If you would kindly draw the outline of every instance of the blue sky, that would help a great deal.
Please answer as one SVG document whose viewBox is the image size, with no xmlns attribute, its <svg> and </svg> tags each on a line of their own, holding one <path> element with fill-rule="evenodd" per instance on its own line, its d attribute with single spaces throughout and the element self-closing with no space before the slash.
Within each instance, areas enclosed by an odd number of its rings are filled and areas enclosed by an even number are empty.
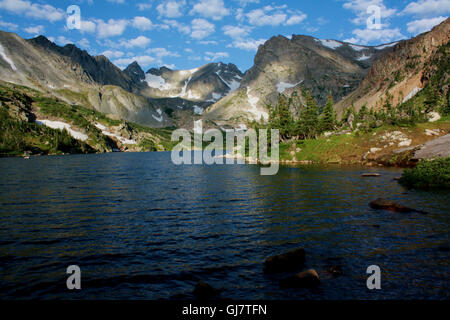
<svg viewBox="0 0 450 320">
<path fill-rule="evenodd" d="M 26 39 L 42 34 L 60 45 L 72 43 L 94 55 L 104 54 L 122 69 L 136 59 L 145 70 L 164 65 L 176 69 L 191 69 L 210 62 L 233 62 L 243 71 L 251 67 L 258 45 L 275 35 L 305 34 L 324 39 L 336 39 L 359 44 L 376 45 L 411 37 L 428 30 L 448 17 L 450 13 L 450 0 L 421 0 L 411 1 L 395 0 L 318 0 L 314 1 L 288 0 L 269 1 L 263 0 L 74 0 L 67 1 L 36 0 L 0 0 L 0 30 L 15 32 Z M 67 16 L 66 11 L 70 5 L 78 5 L 81 11 L 81 29 L 68 29 L 66 25 Z M 372 4 L 378 7 L 381 14 L 379 29 L 368 27 L 367 19 L 371 14 L 367 10 Z"/>
</svg>

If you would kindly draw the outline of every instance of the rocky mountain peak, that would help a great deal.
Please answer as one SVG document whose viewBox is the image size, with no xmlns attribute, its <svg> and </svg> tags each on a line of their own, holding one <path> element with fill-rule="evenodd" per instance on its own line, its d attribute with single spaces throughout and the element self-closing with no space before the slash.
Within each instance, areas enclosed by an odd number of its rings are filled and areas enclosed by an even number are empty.
<svg viewBox="0 0 450 320">
<path fill-rule="evenodd" d="M 124 73 L 128 75 L 135 83 L 140 82 L 145 79 L 145 74 L 143 70 L 139 64 L 137 64 L 139 63 L 135 61 L 129 65 L 125 70 L 124 68 Z"/>
</svg>

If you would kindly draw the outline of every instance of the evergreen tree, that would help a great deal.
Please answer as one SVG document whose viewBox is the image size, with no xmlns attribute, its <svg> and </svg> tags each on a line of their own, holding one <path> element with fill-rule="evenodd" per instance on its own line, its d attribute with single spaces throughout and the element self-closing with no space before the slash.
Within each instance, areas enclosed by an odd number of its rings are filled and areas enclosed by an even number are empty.
<svg viewBox="0 0 450 320">
<path fill-rule="evenodd" d="M 300 116 L 296 124 L 296 131 L 300 137 L 307 138 L 314 138 L 320 133 L 318 113 L 318 106 L 316 101 L 311 95 L 308 90 L 305 95 L 306 101 L 306 106 L 302 108 L 301 113 L 300 111 Z"/>
<path fill-rule="evenodd" d="M 328 100 L 324 107 L 322 115 L 320 122 L 320 127 L 321 131 L 327 131 L 334 130 L 336 123 L 336 119 L 337 117 L 335 112 L 334 107 L 333 99 L 331 93 L 328 96 Z"/>
<path fill-rule="evenodd" d="M 290 139 L 292 136 L 294 127 L 294 123 L 292 115 L 290 111 L 290 101 L 284 95 L 280 94 L 276 107 L 272 108 L 270 113 L 269 120 L 269 125 L 271 129 L 278 129 L 280 134 L 280 139 L 283 141 Z"/>
</svg>

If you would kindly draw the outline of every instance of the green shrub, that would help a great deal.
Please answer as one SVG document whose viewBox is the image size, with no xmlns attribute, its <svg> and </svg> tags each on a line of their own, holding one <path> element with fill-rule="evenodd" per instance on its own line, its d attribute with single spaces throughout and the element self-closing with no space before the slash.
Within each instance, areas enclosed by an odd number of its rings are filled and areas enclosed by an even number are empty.
<svg viewBox="0 0 450 320">
<path fill-rule="evenodd" d="M 428 189 L 439 188 L 450 189 L 450 157 L 429 161 L 423 161 L 418 164 L 415 168 L 411 169 L 406 169 L 403 173 L 400 182 L 403 186 L 410 188 L 423 189 Z"/>
</svg>

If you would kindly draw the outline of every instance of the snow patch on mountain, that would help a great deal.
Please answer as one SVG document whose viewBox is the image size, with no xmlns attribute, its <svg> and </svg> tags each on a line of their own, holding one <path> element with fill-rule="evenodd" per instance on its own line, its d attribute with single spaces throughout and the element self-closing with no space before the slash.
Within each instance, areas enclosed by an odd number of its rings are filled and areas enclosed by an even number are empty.
<svg viewBox="0 0 450 320">
<path fill-rule="evenodd" d="M 279 93 L 282 93 L 287 89 L 295 87 L 303 82 L 301 81 L 299 82 L 294 84 L 283 82 L 278 83 L 276 86 Z"/>
<path fill-rule="evenodd" d="M 217 101 L 218 100 L 222 98 L 222 95 L 214 92 L 212 94 L 213 99 Z"/>
<path fill-rule="evenodd" d="M 403 103 L 409 100 L 415 96 L 416 94 L 422 90 L 422 88 L 416 87 L 403 99 L 402 103 L 403 101 Z"/>
<path fill-rule="evenodd" d="M 148 73 L 146 76 L 146 81 L 149 86 L 149 87 L 161 90 L 168 90 L 172 89 L 172 86 L 170 84 L 166 83 L 165 79 L 160 76 L 155 75 Z"/>
<path fill-rule="evenodd" d="M 366 47 L 352 44 L 348 44 L 353 50 L 357 51 L 361 51 L 367 49 Z"/>
<path fill-rule="evenodd" d="M 61 121 L 57 121 L 45 120 L 37 119 L 36 122 L 37 124 L 44 125 L 53 129 L 57 129 L 62 130 L 66 129 L 69 134 L 74 138 L 78 140 L 85 141 L 89 138 L 88 137 L 87 135 L 78 131 L 71 129 L 71 125 L 67 123 Z"/>
<path fill-rule="evenodd" d="M 359 61 L 364 61 L 369 59 L 373 56 L 371 55 L 367 55 L 367 57 L 364 53 L 363 56 L 362 56 L 356 59 Z"/>
<path fill-rule="evenodd" d="M 6 54 L 2 45 L 0 43 L 0 55 L 10 66 L 12 70 L 17 71 L 17 69 L 14 63 Z"/>
<path fill-rule="evenodd" d="M 200 107 L 196 105 L 193 106 L 194 110 L 194 113 L 198 115 L 201 115 L 203 112 L 203 108 Z"/>
<path fill-rule="evenodd" d="M 219 72 L 215 72 L 222 82 L 226 84 L 230 89 L 229 93 L 233 92 L 238 89 L 240 85 L 240 81 L 235 81 L 237 80 L 233 79 L 229 82 L 228 82 L 221 77 Z M 235 76 L 235 78 L 237 78 L 240 80 L 243 78 L 239 76 Z"/>
<path fill-rule="evenodd" d="M 249 87 L 247 87 L 247 93 L 248 101 L 250 105 L 252 108 L 248 110 L 251 113 L 255 116 L 254 119 L 259 121 L 261 118 L 262 116 L 264 120 L 268 120 L 269 117 L 267 112 L 258 110 L 257 105 L 259 101 L 259 98 L 256 96 L 251 95 L 251 88 Z"/>
<path fill-rule="evenodd" d="M 395 46 L 398 42 L 392 42 L 394 43 L 382 45 L 375 47 L 375 49 L 380 50 L 382 50 L 386 48 Z"/>
<path fill-rule="evenodd" d="M 137 142 L 135 140 L 127 139 L 123 137 L 113 133 L 107 130 L 107 127 L 99 123 L 95 123 L 95 127 L 102 131 L 102 134 L 111 137 L 113 137 L 119 140 L 121 143 L 126 144 L 137 144 Z"/>
<path fill-rule="evenodd" d="M 343 44 L 335 40 L 330 40 L 316 39 L 316 41 L 321 42 L 322 45 L 331 49 L 334 50 L 342 46 Z"/>
</svg>

